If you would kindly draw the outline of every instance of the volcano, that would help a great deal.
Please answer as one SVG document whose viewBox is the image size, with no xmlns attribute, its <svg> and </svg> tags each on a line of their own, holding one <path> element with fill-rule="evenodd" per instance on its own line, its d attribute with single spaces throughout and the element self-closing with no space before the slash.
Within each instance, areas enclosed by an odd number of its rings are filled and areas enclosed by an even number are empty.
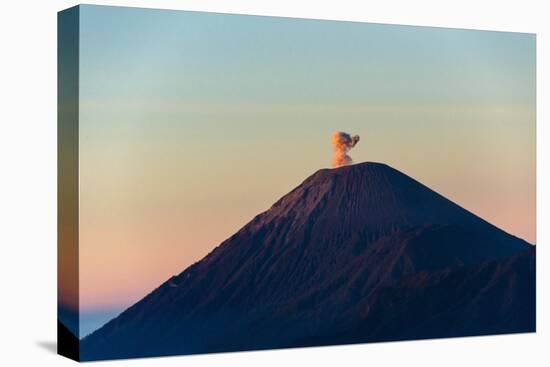
<svg viewBox="0 0 550 367">
<path fill-rule="evenodd" d="M 236 351 L 399 340 L 526 332 L 535 331 L 535 246 L 503 231 L 459 206 L 408 176 L 384 164 L 368 162 L 339 168 L 319 170 L 199 261 L 170 279 L 111 321 L 81 341 L 80 356 L 85 360 Z"/>
</svg>

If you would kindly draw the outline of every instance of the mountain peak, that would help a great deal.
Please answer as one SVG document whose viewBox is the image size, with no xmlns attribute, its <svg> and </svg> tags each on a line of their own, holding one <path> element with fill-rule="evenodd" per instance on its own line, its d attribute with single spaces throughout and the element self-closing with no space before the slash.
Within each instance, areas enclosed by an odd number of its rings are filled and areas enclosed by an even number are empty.
<svg viewBox="0 0 550 367">
<path fill-rule="evenodd" d="M 373 173 L 387 171 L 387 172 L 394 171 L 399 172 L 390 166 L 386 164 L 377 162 L 363 162 L 354 164 L 333 168 L 324 168 L 318 170 L 305 180 L 316 180 L 333 179 L 337 177 L 345 177 L 348 175 L 355 173 L 366 174 Z"/>
<path fill-rule="evenodd" d="M 457 205 L 431 189 L 403 173 L 383 163 L 366 162 L 332 169 L 322 169 L 309 176 L 304 182 L 274 204 L 272 208 L 262 215 L 267 219 L 276 216 L 291 216 L 308 217 L 313 214 L 317 223 L 327 222 L 327 227 L 337 226 L 338 233 L 347 233 L 347 226 L 351 230 L 386 230 L 390 228 L 406 228 L 420 225 L 451 224 L 471 226 L 489 225 L 485 221 Z"/>
</svg>

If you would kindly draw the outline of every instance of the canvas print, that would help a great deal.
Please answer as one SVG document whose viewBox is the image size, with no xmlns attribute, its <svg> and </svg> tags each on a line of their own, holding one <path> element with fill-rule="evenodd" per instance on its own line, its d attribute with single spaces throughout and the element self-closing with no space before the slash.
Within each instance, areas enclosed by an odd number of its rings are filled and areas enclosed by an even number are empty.
<svg viewBox="0 0 550 367">
<path fill-rule="evenodd" d="M 179 11 L 82 5 L 59 12 L 59 130 L 58 350 L 63 355 L 81 361 L 210 353 L 534 332 L 536 328 L 535 291 L 536 236 L 535 219 L 535 34 Z"/>
</svg>

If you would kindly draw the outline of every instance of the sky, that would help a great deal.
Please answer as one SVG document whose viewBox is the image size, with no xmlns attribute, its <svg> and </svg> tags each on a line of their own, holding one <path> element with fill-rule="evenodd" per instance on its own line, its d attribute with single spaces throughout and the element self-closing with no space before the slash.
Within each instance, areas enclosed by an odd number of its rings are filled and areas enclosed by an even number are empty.
<svg viewBox="0 0 550 367">
<path fill-rule="evenodd" d="M 202 257 L 318 169 L 331 167 L 331 134 L 337 129 L 361 136 L 361 141 L 350 153 L 355 162 L 381 161 L 407 174 L 511 234 L 535 244 L 535 35 L 527 34 L 205 13 L 82 5 L 80 17 L 80 232 L 79 236 L 81 337 L 93 330 Z"/>
</svg>

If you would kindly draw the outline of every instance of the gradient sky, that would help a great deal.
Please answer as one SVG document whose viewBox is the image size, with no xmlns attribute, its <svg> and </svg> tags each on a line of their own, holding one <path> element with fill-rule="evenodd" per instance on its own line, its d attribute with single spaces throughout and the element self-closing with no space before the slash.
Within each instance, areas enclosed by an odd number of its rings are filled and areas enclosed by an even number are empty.
<svg viewBox="0 0 550 367">
<path fill-rule="evenodd" d="M 199 259 L 315 171 L 331 165 L 330 135 L 335 129 L 361 135 L 361 141 L 350 154 L 356 162 L 384 161 L 510 233 L 535 243 L 535 35 L 527 34 L 203 13 L 92 6 L 81 7 L 80 60 L 80 280 L 81 334 L 87 333 Z"/>
</svg>

